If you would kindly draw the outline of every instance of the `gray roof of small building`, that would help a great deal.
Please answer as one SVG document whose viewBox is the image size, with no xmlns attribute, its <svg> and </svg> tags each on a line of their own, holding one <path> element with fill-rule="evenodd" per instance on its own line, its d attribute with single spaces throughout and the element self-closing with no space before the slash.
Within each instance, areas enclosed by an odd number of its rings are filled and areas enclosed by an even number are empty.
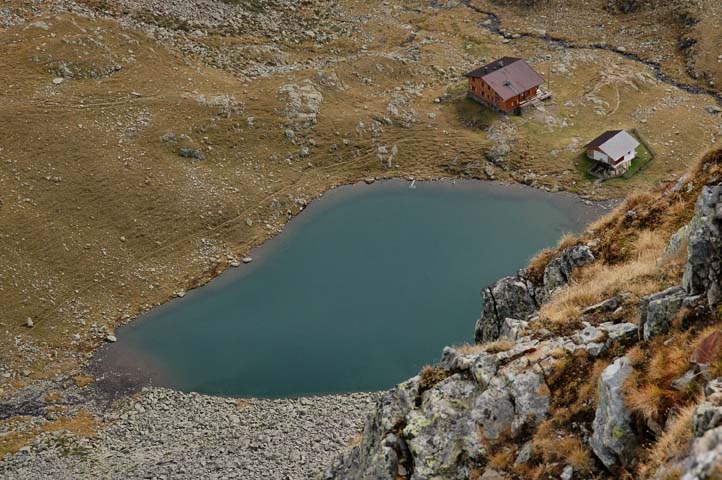
<svg viewBox="0 0 722 480">
<path fill-rule="evenodd" d="M 599 150 L 610 158 L 615 160 L 620 158 L 628 152 L 635 150 L 641 143 L 627 132 L 622 130 L 614 130 L 605 132 L 587 145 L 586 148 L 594 148 Z"/>
</svg>

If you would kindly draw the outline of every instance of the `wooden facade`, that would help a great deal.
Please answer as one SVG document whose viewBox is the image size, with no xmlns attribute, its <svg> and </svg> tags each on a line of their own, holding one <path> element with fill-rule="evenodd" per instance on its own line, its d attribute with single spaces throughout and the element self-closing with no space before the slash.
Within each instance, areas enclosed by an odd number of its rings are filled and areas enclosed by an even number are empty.
<svg viewBox="0 0 722 480">
<path fill-rule="evenodd" d="M 530 89 L 508 99 L 504 100 L 483 78 L 477 77 L 469 77 L 469 93 L 474 97 L 481 100 L 496 109 L 505 113 L 511 112 L 523 105 L 525 101 L 535 97 L 538 93 L 539 87 L 535 86 Z"/>
<path fill-rule="evenodd" d="M 549 92 L 541 91 L 540 86 L 544 83 L 544 79 L 523 59 L 511 57 L 505 57 L 465 74 L 469 81 L 468 95 L 476 100 L 486 104 L 495 109 L 504 113 L 515 112 L 520 112 L 522 108 L 530 104 L 534 100 L 542 100 L 551 96 Z"/>
</svg>

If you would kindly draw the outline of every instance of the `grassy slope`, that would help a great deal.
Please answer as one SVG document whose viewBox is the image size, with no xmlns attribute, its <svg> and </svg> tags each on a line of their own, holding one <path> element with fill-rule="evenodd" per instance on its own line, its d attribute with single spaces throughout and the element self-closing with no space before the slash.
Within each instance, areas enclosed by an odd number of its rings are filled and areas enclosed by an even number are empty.
<svg viewBox="0 0 722 480">
<path fill-rule="evenodd" d="M 671 383 L 690 368 L 690 356 L 702 340 L 722 326 L 719 312 L 682 311 L 668 334 L 626 350 L 620 345 L 595 360 L 584 353 L 561 359 L 559 365 L 547 379 L 551 392 L 550 418 L 542 424 L 532 436 L 532 461 L 527 465 L 515 465 L 514 460 L 521 445 L 506 444 L 493 454 L 490 462 L 495 468 L 533 479 L 559 478 L 555 462 L 572 465 L 581 478 L 651 478 L 660 467 L 675 479 L 674 470 L 664 464 L 684 457 L 689 451 L 692 439 L 690 418 L 693 408 L 700 400 L 704 379 L 695 380 L 682 392 L 672 388 Z M 652 191 L 631 196 L 612 213 L 599 220 L 579 237 L 565 237 L 557 248 L 542 252 L 530 264 L 530 275 L 538 280 L 548 260 L 562 249 L 574 244 L 589 244 L 599 261 L 576 272 L 570 285 L 556 294 L 541 309 L 541 319 L 532 328 L 568 334 L 582 327 L 582 309 L 618 294 L 628 293 L 622 313 L 586 314 L 583 319 L 594 324 L 610 321 L 638 321 L 637 307 L 641 297 L 680 283 L 686 256 L 684 248 L 675 256 L 661 260 L 670 236 L 692 218 L 695 202 L 703 186 L 718 177 L 722 171 L 722 151 L 713 151 L 701 159 L 688 174 L 690 187 L 674 192 L 671 184 L 661 185 Z M 638 467 L 629 471 L 615 472 L 612 477 L 593 461 L 594 455 L 584 440 L 591 428 L 596 406 L 596 388 L 599 375 L 615 358 L 626 353 L 635 368 L 625 387 L 625 400 L 632 412 L 635 426 L 642 440 Z M 722 374 L 722 362 L 711 367 L 713 377 Z M 661 434 L 655 435 L 649 425 L 667 426 Z M 626 215 L 634 210 L 635 216 Z"/>
</svg>

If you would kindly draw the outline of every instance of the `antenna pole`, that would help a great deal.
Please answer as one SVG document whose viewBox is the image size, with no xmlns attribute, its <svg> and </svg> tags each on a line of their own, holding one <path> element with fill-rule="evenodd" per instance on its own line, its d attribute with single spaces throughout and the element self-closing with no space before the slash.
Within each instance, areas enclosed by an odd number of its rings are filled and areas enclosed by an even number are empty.
<svg viewBox="0 0 722 480">
<path fill-rule="evenodd" d="M 547 78 L 548 82 L 548 89 L 551 94 L 551 64 L 549 64 L 548 67 L 548 74 Z"/>
</svg>

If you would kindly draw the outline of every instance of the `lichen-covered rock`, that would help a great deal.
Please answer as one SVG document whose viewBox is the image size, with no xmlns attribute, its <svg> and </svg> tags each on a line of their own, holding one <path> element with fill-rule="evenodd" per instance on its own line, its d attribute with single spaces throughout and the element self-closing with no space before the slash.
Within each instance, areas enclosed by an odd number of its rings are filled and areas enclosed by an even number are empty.
<svg viewBox="0 0 722 480">
<path fill-rule="evenodd" d="M 693 415 L 691 428 L 695 437 L 700 437 L 710 430 L 722 425 L 722 407 L 713 404 L 709 402 L 703 402 L 697 406 Z"/>
<path fill-rule="evenodd" d="M 691 228 L 690 224 L 688 224 L 683 226 L 671 236 L 664 253 L 660 261 L 662 261 L 673 258 L 680 254 L 685 243 L 688 242 L 690 234 Z"/>
<path fill-rule="evenodd" d="M 479 386 L 457 374 L 448 378 L 423 394 L 420 407 L 411 411 L 407 417 L 407 423 L 403 433 L 414 460 L 413 480 L 423 480 L 441 478 L 452 480 L 463 480 L 469 478 L 471 469 L 481 464 L 486 450 L 480 441 L 477 427 L 470 413 L 474 400 L 481 392 Z"/>
<path fill-rule="evenodd" d="M 447 346 L 437 367 L 447 372 L 448 376 L 434 385 L 420 387 L 420 377 L 416 377 L 384 394 L 379 401 L 365 428 L 361 442 L 339 457 L 321 478 L 345 480 L 366 479 L 393 480 L 407 472 L 411 480 L 468 479 L 472 472 L 481 472 L 487 461 L 488 446 L 529 432 L 547 418 L 551 394 L 544 377 L 554 370 L 560 350 L 572 353 L 576 348 L 572 342 L 565 339 L 552 339 L 542 342 L 524 337 L 508 350 L 494 353 L 473 349 L 461 351 Z"/>
<path fill-rule="evenodd" d="M 607 468 L 618 466 L 628 467 L 633 463 L 638 444 L 636 436 L 631 423 L 631 415 L 624 402 L 623 387 L 625 380 L 632 371 L 632 367 L 626 357 L 620 357 L 604 370 L 598 382 L 598 403 L 593 426 L 593 434 L 591 440 L 591 445 L 594 452 Z"/>
<path fill-rule="evenodd" d="M 300 85 L 295 84 L 286 84 L 280 87 L 279 92 L 279 98 L 285 105 L 285 112 L 289 127 L 297 130 L 311 127 L 317 123 L 317 119 L 320 113 L 320 109 L 324 99 L 321 93 L 314 84 L 310 82 Z"/>
<path fill-rule="evenodd" d="M 514 405 L 507 384 L 501 378 L 495 377 L 487 388 L 478 398 L 472 412 L 473 417 L 475 421 L 479 426 L 481 435 L 486 439 L 493 442 L 499 439 L 503 435 L 511 433 L 511 429 L 515 413 Z"/>
<path fill-rule="evenodd" d="M 402 431 L 406 424 L 406 417 L 415 404 L 419 387 L 417 376 L 385 393 L 378 401 L 365 426 L 362 439 L 360 443 L 337 458 L 334 462 L 324 473 L 322 478 L 326 479 L 363 480 L 368 478 L 389 479 L 396 478 L 400 470 L 410 463 L 410 456 L 405 442 L 400 438 Z"/>
<path fill-rule="evenodd" d="M 501 338 L 506 338 L 512 340 L 517 340 L 524 336 L 529 322 L 510 318 L 506 318 L 502 324 L 500 335 Z"/>
<path fill-rule="evenodd" d="M 620 307 L 622 305 L 623 299 L 622 295 L 618 295 L 598 303 L 585 308 L 582 310 L 582 314 L 588 314 L 601 313 L 613 311 Z"/>
<path fill-rule="evenodd" d="M 510 387 L 511 398 L 513 399 L 515 416 L 512 425 L 512 435 L 516 436 L 525 427 L 530 425 L 534 426 L 546 419 L 549 407 L 550 397 L 550 391 L 544 380 L 543 373 L 538 365 L 530 363 L 527 359 L 523 359 L 521 363 L 526 364 L 524 368 L 514 368 L 506 369 L 503 373 Z"/>
<path fill-rule="evenodd" d="M 488 354 L 476 354 L 464 355 L 450 347 L 446 347 L 443 352 L 440 364 L 443 368 L 449 371 L 468 371 L 482 388 L 486 388 L 498 370 L 500 362 L 496 355 Z"/>
<path fill-rule="evenodd" d="M 505 319 L 510 318 L 525 321 L 537 308 L 537 303 L 534 297 L 534 285 L 528 280 L 520 276 L 504 277 L 489 287 L 483 289 L 481 293 L 484 302 L 482 314 L 476 325 L 475 334 L 476 343 L 483 343 L 496 340 L 500 337 Z"/>
<path fill-rule="evenodd" d="M 640 325 L 643 330 L 643 336 L 644 340 L 648 340 L 658 335 L 668 333 L 672 320 L 679 311 L 687 294 L 683 288 L 679 287 L 673 287 L 663 291 L 644 297 L 640 301 L 639 311 L 640 313 Z"/>
<path fill-rule="evenodd" d="M 543 280 L 544 293 L 546 297 L 555 290 L 563 286 L 567 285 L 571 277 L 572 272 L 576 269 L 594 262 L 595 258 L 591 250 L 588 246 L 574 246 L 566 248 L 559 256 L 552 259 L 547 265 L 544 271 Z"/>
<path fill-rule="evenodd" d="M 639 330 L 638 326 L 632 323 L 623 323 L 615 324 L 610 322 L 606 322 L 599 325 L 599 329 L 607 333 L 609 340 L 624 342 L 628 340 L 637 340 Z"/>
<path fill-rule="evenodd" d="M 701 437 L 708 431 L 718 427 L 722 426 L 722 378 L 718 378 L 707 383 L 704 390 L 705 400 L 697 406 L 693 415 L 691 423 L 692 432 L 697 437 Z"/>
<path fill-rule="evenodd" d="M 681 480 L 711 480 L 719 478 L 719 466 L 722 465 L 722 427 L 718 427 L 705 433 L 702 437 L 695 440 L 688 458 L 683 463 Z"/>
<path fill-rule="evenodd" d="M 719 284 L 722 276 L 722 237 L 720 233 L 720 227 L 722 220 L 722 204 L 720 200 L 722 186 L 705 186 L 698 200 L 695 210 L 695 215 L 689 226 L 688 257 L 682 284 L 685 290 L 690 294 L 706 293 L 709 306 L 716 306 L 722 299 L 722 289 Z"/>
</svg>

